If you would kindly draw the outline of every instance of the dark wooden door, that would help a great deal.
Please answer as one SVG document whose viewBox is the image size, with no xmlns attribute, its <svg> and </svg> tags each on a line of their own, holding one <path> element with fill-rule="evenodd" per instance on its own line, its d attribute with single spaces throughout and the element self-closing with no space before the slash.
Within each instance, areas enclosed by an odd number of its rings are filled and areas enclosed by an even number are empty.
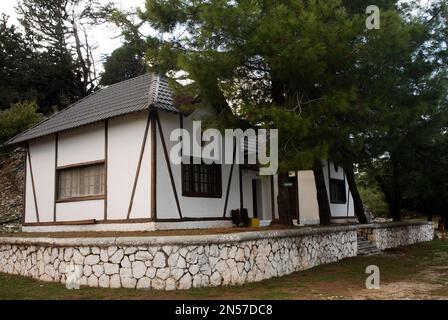
<svg viewBox="0 0 448 320">
<path fill-rule="evenodd" d="M 252 190 L 253 208 L 253 216 L 254 218 L 258 218 L 258 206 L 257 189 L 257 181 L 258 180 L 254 179 L 252 181 Z"/>
<path fill-rule="evenodd" d="M 278 175 L 278 206 L 279 214 L 283 214 L 299 221 L 298 202 L 297 174 L 290 177 L 288 173 L 282 173 Z"/>
</svg>

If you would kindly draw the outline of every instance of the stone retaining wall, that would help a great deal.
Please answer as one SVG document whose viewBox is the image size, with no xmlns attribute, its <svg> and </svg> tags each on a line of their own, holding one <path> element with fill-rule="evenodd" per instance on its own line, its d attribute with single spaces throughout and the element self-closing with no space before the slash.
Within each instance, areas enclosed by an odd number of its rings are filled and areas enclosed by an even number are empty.
<svg viewBox="0 0 448 320">
<path fill-rule="evenodd" d="M 250 232 L 216 235 L 194 236 L 145 237 L 97 238 L 28 238 L 6 237 L 0 238 L 0 272 L 23 275 L 46 281 L 66 283 L 67 277 L 79 279 L 79 284 L 92 287 L 129 288 L 149 288 L 163 290 L 188 289 L 192 287 L 203 287 L 242 284 L 284 275 L 303 270 L 322 264 L 334 262 L 357 254 L 357 226 L 339 226 L 322 228 L 304 228 L 292 230 Z"/>
<path fill-rule="evenodd" d="M 403 246 L 405 246 L 421 242 L 432 241 L 434 234 L 433 222 L 417 221 L 404 221 L 402 222 L 395 222 L 360 225 L 358 231 L 358 235 L 367 237 L 371 241 L 381 250 Z"/>
</svg>

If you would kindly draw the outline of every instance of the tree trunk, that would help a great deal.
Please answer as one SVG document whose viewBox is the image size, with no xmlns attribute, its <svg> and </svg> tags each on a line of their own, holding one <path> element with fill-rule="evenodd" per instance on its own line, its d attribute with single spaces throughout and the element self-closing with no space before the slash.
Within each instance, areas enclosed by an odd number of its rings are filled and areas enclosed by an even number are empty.
<svg viewBox="0 0 448 320">
<path fill-rule="evenodd" d="M 347 181 L 351 195 L 352 195 L 353 201 L 354 211 L 356 216 L 361 224 L 365 224 L 368 223 L 367 217 L 366 217 L 362 200 L 358 191 L 355 179 L 353 168 L 344 168 L 345 174 L 346 172 Z"/>
<path fill-rule="evenodd" d="M 402 199 L 399 180 L 400 173 L 399 164 L 393 154 L 392 154 L 391 158 L 392 162 L 392 179 L 393 183 L 392 183 L 394 202 L 393 210 L 391 212 L 393 220 L 394 221 L 401 221 L 402 219 L 401 213 L 402 205 Z"/>
<path fill-rule="evenodd" d="M 331 212 L 328 197 L 327 191 L 326 189 L 324 176 L 321 161 L 316 161 L 313 168 L 314 175 L 317 194 L 317 198 L 319 210 L 320 225 L 329 225 L 330 223 Z"/>
<path fill-rule="evenodd" d="M 397 195 L 396 191 L 391 191 L 387 186 L 382 177 L 377 175 L 375 178 L 378 183 L 379 186 L 384 195 L 390 211 L 391 216 L 393 219 L 393 221 L 400 221 L 401 219 L 401 201 L 397 202 Z"/>
</svg>

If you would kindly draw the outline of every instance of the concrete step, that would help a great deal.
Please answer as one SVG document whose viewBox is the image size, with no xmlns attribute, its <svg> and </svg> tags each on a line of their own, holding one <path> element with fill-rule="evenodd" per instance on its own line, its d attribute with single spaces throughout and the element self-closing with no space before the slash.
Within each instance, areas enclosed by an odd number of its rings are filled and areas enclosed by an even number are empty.
<svg viewBox="0 0 448 320">
<path fill-rule="evenodd" d="M 366 239 L 358 238 L 358 255 L 370 256 L 371 255 L 377 255 L 382 253 L 383 252 L 379 249 L 371 242 Z"/>
</svg>

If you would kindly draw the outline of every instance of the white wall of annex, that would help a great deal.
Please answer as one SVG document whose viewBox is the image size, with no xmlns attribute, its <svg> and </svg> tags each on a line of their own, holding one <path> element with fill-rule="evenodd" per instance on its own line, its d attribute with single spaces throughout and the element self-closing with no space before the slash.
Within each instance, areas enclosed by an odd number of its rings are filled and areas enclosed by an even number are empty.
<svg viewBox="0 0 448 320">
<path fill-rule="evenodd" d="M 317 198 L 317 194 L 315 184 L 314 174 L 312 170 L 303 170 L 297 172 L 298 176 L 299 211 L 300 224 L 319 224 L 320 220 L 319 216 L 319 212 Z"/>
<path fill-rule="evenodd" d="M 104 154 L 105 148 L 104 144 L 105 142 L 105 136 L 104 121 L 101 122 L 78 128 L 61 132 L 58 135 L 58 166 L 63 166 L 93 161 L 104 160 L 105 156 Z"/>
<path fill-rule="evenodd" d="M 130 202 L 133 186 L 135 178 L 147 121 L 148 117 L 148 112 L 141 112 L 109 120 L 108 149 L 108 193 L 107 197 L 108 201 L 107 214 L 108 220 L 117 219 L 126 219 Z M 144 151 L 139 175 L 131 212 L 130 219 L 143 218 L 150 218 L 150 153 L 151 149 L 150 142 L 150 133 L 151 129 L 149 128 Z"/>
<path fill-rule="evenodd" d="M 54 209 L 54 198 L 55 165 L 55 135 L 52 135 L 29 141 L 29 149 L 36 193 L 36 198 L 40 222 L 49 222 L 53 221 Z M 33 191 L 31 177 L 30 163 L 27 158 L 26 196 L 25 203 L 25 223 L 37 222 Z"/>
</svg>

